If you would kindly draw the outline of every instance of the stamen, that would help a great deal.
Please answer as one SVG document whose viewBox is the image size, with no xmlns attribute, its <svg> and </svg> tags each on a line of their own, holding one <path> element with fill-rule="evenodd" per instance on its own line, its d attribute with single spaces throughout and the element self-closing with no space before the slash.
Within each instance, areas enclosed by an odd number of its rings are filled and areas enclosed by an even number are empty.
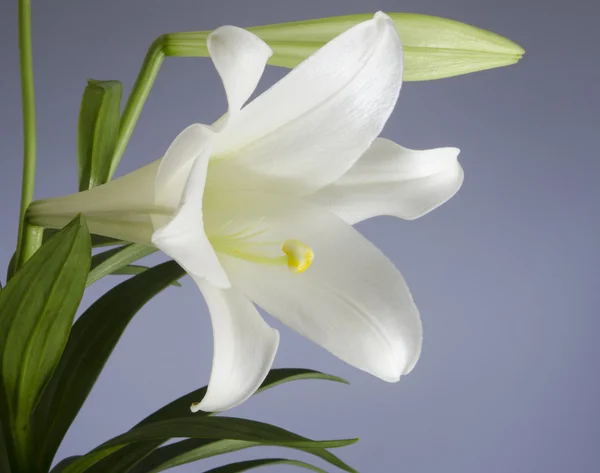
<svg viewBox="0 0 600 473">
<path fill-rule="evenodd" d="M 259 264 L 268 265 L 279 265 L 286 264 L 289 260 L 284 256 L 269 256 L 263 255 L 259 253 L 254 254 L 234 249 L 230 255 L 243 260 Z"/>
<path fill-rule="evenodd" d="M 294 272 L 301 273 L 309 268 L 314 258 L 314 251 L 307 245 L 298 240 L 287 240 L 282 247 L 282 249 L 287 256 L 287 263 L 289 268 Z"/>
<path fill-rule="evenodd" d="M 218 252 L 253 263 L 272 266 L 287 265 L 290 270 L 297 273 L 302 273 L 310 266 L 314 258 L 314 252 L 309 246 L 298 240 L 288 240 L 281 246 L 281 241 L 264 241 L 254 239 L 264 234 L 268 229 L 253 231 L 252 225 L 232 234 L 209 237 L 213 248 Z M 278 246 L 282 250 L 277 250 Z M 283 251 L 283 255 L 278 251 Z"/>
</svg>

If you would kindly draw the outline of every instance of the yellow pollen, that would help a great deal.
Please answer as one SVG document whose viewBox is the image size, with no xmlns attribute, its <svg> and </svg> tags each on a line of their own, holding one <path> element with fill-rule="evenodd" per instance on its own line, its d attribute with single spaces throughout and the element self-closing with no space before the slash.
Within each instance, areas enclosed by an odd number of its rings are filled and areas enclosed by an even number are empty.
<svg viewBox="0 0 600 473">
<path fill-rule="evenodd" d="M 286 254 L 288 266 L 293 272 L 301 273 L 309 268 L 314 258 L 314 251 L 307 245 L 298 240 L 287 240 L 282 247 L 283 252 Z"/>
</svg>

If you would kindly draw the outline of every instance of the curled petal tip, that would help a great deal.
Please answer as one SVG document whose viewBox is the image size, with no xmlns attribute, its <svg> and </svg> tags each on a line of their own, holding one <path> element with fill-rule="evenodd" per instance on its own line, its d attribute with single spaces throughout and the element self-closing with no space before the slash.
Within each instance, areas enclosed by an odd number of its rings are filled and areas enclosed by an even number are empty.
<svg viewBox="0 0 600 473">
<path fill-rule="evenodd" d="M 395 366 L 386 373 L 380 373 L 376 376 L 384 381 L 390 383 L 395 383 L 399 382 L 402 378 L 410 373 L 413 369 L 418 361 L 419 356 L 418 354 L 412 357 L 400 365 Z"/>
<path fill-rule="evenodd" d="M 395 374 L 397 375 L 384 376 L 386 377 L 382 376 L 379 378 L 386 382 L 391 383 L 395 383 L 400 381 L 401 375 L 402 374 Z"/>
<path fill-rule="evenodd" d="M 192 413 L 196 413 L 200 411 L 201 410 L 200 407 L 201 403 L 199 402 L 195 402 L 191 404 L 190 409 Z"/>
<path fill-rule="evenodd" d="M 246 29 L 230 25 L 224 25 L 213 30 L 207 37 L 207 44 L 209 48 L 216 45 L 220 42 L 222 46 L 231 47 L 231 42 L 253 42 L 255 47 L 257 47 L 267 58 L 273 56 L 273 50 L 268 44 L 264 42 L 254 34 Z"/>
<path fill-rule="evenodd" d="M 451 155 L 456 158 L 460 155 L 461 150 L 459 148 L 455 147 L 447 147 L 447 148 L 449 155 Z"/>
<path fill-rule="evenodd" d="M 409 359 L 402 372 L 401 375 L 402 376 L 410 374 L 415 367 L 420 357 L 422 348 L 422 334 L 411 358 Z M 399 378 L 400 380 L 400 375 Z"/>
<path fill-rule="evenodd" d="M 388 21 L 393 21 L 389 15 L 382 11 L 377 11 L 374 15 L 374 19 L 380 21 L 385 21 L 390 20 Z"/>
</svg>

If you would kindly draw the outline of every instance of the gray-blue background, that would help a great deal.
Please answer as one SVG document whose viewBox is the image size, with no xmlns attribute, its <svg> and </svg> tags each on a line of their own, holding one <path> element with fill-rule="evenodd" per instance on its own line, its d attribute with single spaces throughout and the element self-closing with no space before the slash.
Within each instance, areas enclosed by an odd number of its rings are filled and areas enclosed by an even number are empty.
<svg viewBox="0 0 600 473">
<path fill-rule="evenodd" d="M 319 438 L 359 436 L 362 442 L 337 453 L 364 473 L 507 472 L 598 472 L 600 429 L 598 362 L 600 358 L 598 215 L 600 163 L 596 143 L 599 122 L 598 3 L 587 0 L 558 1 L 540 0 L 339 0 L 335 1 L 229 0 L 130 0 L 126 1 L 34 0 L 33 26 L 39 139 L 39 170 L 36 196 L 40 198 L 76 191 L 76 126 L 80 97 L 87 78 L 121 80 L 129 91 L 150 41 L 164 32 L 210 29 L 226 23 L 242 26 L 379 10 L 420 12 L 453 18 L 503 34 L 524 46 L 528 53 L 520 65 L 440 81 L 405 84 L 397 108 L 383 135 L 415 149 L 447 145 L 460 147 L 467 180 L 453 201 L 417 222 L 381 218 L 361 224 L 360 229 L 387 253 L 404 273 L 421 309 L 425 330 L 424 353 L 414 373 L 393 386 L 350 368 L 285 328 L 276 367 L 311 367 L 348 378 L 351 387 L 314 381 L 287 385 L 259 395 L 231 413 L 278 424 L 299 433 Z M 208 380 L 212 349 L 210 322 L 202 298 L 188 279 L 182 289 L 169 289 L 138 315 L 128 329 L 60 450 L 60 457 L 82 453 L 131 426 L 147 413 Z M 168 59 L 163 67 L 119 170 L 121 174 L 159 157 L 177 133 L 191 122 L 211 122 L 225 110 L 225 97 L 209 59 Z M 21 150 L 20 108 L 15 0 L 0 1 L 0 160 L 2 225 L 0 229 L 0 266 L 6 267 L 15 242 Z M 86 297 L 86 306 L 117 279 L 100 281 Z M 204 471 L 222 459 L 177 469 L 181 472 Z M 262 84 L 263 89 L 284 73 L 270 68 Z M 230 456 L 229 460 L 265 454 L 257 450 Z"/>
</svg>

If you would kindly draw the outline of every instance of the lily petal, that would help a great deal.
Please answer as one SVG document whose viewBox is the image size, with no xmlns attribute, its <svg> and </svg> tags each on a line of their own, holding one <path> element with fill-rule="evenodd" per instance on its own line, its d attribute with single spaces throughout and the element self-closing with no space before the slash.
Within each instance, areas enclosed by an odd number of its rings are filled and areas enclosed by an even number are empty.
<svg viewBox="0 0 600 473">
<path fill-rule="evenodd" d="M 266 242 L 296 239 L 312 248 L 315 257 L 312 265 L 304 272 L 294 273 L 285 265 L 260 264 L 221 254 L 219 257 L 233 285 L 258 305 L 287 325 L 348 363 L 389 382 L 397 381 L 401 375 L 410 372 L 418 359 L 421 350 L 422 330 L 419 314 L 403 277 L 385 255 L 351 226 L 324 209 L 299 200 L 278 195 L 239 192 L 223 194 L 220 199 L 220 217 L 241 226 L 256 225 L 254 233 Z"/>
<path fill-rule="evenodd" d="M 227 97 L 229 109 L 228 114 L 230 118 L 239 111 L 254 91 L 262 75 L 267 62 L 272 54 L 271 48 L 262 40 L 254 34 L 241 28 L 230 26 L 223 26 L 213 31 L 207 38 L 207 46 L 212 60 L 223 82 Z"/>
<path fill-rule="evenodd" d="M 201 150 L 193 146 L 193 152 L 189 155 L 198 154 L 189 172 L 183 193 L 181 205 L 173 217 L 169 219 L 168 223 L 154 232 L 152 236 L 152 243 L 159 249 L 174 259 L 195 279 L 205 278 L 217 287 L 224 288 L 231 287 L 227 275 L 221 266 L 214 250 L 208 239 L 204 230 L 203 213 L 203 197 L 210 155 L 214 134 L 208 127 L 195 128 L 201 131 L 201 139 L 197 141 L 202 145 Z M 190 148 L 183 146 L 187 143 L 182 139 L 182 148 L 187 152 Z M 157 178 L 157 193 L 161 181 Z M 172 146 L 180 147 L 177 143 Z M 169 162 L 164 163 L 169 166 Z"/>
<path fill-rule="evenodd" d="M 279 332 L 268 325 L 251 302 L 235 289 L 218 289 L 201 279 L 196 281 L 203 294 L 209 308 L 212 320 L 214 339 L 214 352 L 212 370 L 207 392 L 202 401 L 192 406 L 192 411 L 218 412 L 232 408 L 240 404 L 254 394 L 266 377 L 272 365 L 279 343 Z"/>
<path fill-rule="evenodd" d="M 224 129 L 216 142 L 214 152 L 216 160 L 211 169 L 217 183 L 228 183 L 231 188 L 257 189 L 300 195 L 308 194 L 334 181 L 347 171 L 377 137 L 395 106 L 402 82 L 402 45 L 393 22 L 386 14 L 378 13 L 375 17 L 348 30 L 328 43 L 271 88 L 242 109 L 234 123 Z M 217 178 L 219 172 L 224 178 Z"/>
<path fill-rule="evenodd" d="M 214 133 L 207 125 L 197 124 L 192 124 L 182 131 L 171 144 L 160 162 L 154 185 L 155 199 L 157 204 L 177 208 L 181 203 L 185 186 L 188 180 L 192 166 L 201 155 L 206 154 L 208 149 L 212 149 L 214 138 Z M 205 182 L 201 181 L 200 198 L 201 198 Z"/>
<path fill-rule="evenodd" d="M 370 148 L 349 171 L 337 181 L 309 197 L 311 201 L 323 205 L 351 224 L 379 215 L 390 215 L 409 220 L 418 218 L 433 210 L 447 201 L 460 189 L 464 179 L 464 172 L 457 159 L 460 150 L 456 148 L 440 148 L 420 151 L 408 149 L 386 139 L 377 139 Z"/>
</svg>

